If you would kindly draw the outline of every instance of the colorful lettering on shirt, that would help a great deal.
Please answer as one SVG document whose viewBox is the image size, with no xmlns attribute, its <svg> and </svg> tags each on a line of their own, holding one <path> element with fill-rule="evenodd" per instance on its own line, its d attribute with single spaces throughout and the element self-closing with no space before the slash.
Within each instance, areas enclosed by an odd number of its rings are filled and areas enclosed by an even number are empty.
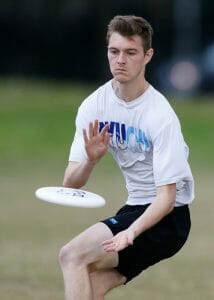
<svg viewBox="0 0 214 300">
<path fill-rule="evenodd" d="M 133 126 L 126 126 L 126 124 L 112 121 L 109 122 L 107 121 L 103 122 L 99 122 L 99 131 L 101 131 L 103 127 L 107 124 L 109 125 L 109 133 L 111 134 L 110 145 L 110 146 L 114 148 L 118 148 L 122 150 L 128 149 L 132 151 L 133 152 L 139 152 L 137 153 L 148 152 L 150 149 L 150 144 L 148 139 L 145 133 L 142 129 L 136 128 Z"/>
</svg>

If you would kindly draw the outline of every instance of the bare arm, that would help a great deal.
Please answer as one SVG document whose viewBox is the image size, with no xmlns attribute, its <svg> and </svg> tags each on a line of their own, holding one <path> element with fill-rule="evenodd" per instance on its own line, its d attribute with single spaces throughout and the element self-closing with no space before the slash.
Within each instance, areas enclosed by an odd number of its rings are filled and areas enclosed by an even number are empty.
<svg viewBox="0 0 214 300">
<path fill-rule="evenodd" d="M 89 131 L 87 135 L 86 129 L 83 129 L 83 137 L 84 139 L 86 151 L 88 158 L 81 162 L 77 162 L 73 161 L 69 163 L 66 169 L 63 184 L 65 187 L 79 188 L 86 184 L 93 169 L 96 164 L 107 152 L 110 138 L 108 131 L 108 125 L 105 126 L 99 134 L 99 124 L 98 120 L 95 120 L 94 123 L 89 123 Z"/>
<path fill-rule="evenodd" d="M 157 188 L 157 196 L 155 200 L 148 208 L 143 215 L 138 218 L 130 227 L 130 228 L 134 233 L 135 237 L 136 237 L 141 233 L 150 228 L 157 223 L 163 218 L 167 215 L 173 210 L 175 201 L 176 193 L 176 184 L 168 184 L 170 185 L 165 185 Z"/>
<path fill-rule="evenodd" d="M 76 161 L 69 162 L 67 168 L 66 168 L 63 182 L 63 186 L 67 187 L 76 188 L 80 188 L 86 184 L 91 173 L 96 163 L 91 162 L 87 160 L 86 160 L 82 162 L 74 162 Z"/>
<path fill-rule="evenodd" d="M 173 210 L 176 196 L 176 184 L 171 184 L 163 186 L 157 188 L 157 195 L 155 200 L 147 209 L 136 221 L 132 223 L 128 229 L 121 232 L 114 237 L 110 240 L 104 241 L 103 245 L 105 251 L 109 252 L 110 251 L 119 251 L 123 249 L 132 244 L 134 239 L 143 232 L 150 228 L 156 224 Z"/>
</svg>

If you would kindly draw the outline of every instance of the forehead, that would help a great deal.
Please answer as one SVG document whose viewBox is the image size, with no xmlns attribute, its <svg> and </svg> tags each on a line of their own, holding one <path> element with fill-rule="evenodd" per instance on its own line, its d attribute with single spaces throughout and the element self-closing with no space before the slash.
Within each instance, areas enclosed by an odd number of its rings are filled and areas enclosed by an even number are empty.
<svg viewBox="0 0 214 300">
<path fill-rule="evenodd" d="M 113 32 L 110 37 L 109 40 L 108 48 L 114 47 L 112 48 L 129 49 L 139 49 L 143 50 L 142 39 L 139 35 L 127 36 L 129 37 L 123 36 L 117 32 Z"/>
</svg>

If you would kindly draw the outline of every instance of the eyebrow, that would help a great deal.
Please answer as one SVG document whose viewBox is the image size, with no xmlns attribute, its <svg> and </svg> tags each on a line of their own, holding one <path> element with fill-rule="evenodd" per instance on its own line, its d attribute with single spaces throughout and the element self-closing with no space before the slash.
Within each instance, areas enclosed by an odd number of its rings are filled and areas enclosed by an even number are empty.
<svg viewBox="0 0 214 300">
<path fill-rule="evenodd" d="M 134 48 L 125 48 L 124 51 L 136 51 L 137 53 L 138 49 Z M 120 50 L 116 47 L 109 47 L 108 45 L 107 49 L 112 50 L 116 49 L 114 50 Z"/>
</svg>

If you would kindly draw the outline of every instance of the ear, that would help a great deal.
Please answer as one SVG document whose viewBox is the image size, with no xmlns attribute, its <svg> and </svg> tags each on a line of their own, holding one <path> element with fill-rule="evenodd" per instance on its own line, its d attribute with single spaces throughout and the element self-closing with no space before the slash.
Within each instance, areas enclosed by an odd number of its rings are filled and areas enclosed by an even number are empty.
<svg viewBox="0 0 214 300">
<path fill-rule="evenodd" d="M 149 63 L 151 60 L 154 53 L 154 52 L 153 48 L 150 48 L 150 50 L 149 48 L 145 54 L 145 65 Z"/>
</svg>

